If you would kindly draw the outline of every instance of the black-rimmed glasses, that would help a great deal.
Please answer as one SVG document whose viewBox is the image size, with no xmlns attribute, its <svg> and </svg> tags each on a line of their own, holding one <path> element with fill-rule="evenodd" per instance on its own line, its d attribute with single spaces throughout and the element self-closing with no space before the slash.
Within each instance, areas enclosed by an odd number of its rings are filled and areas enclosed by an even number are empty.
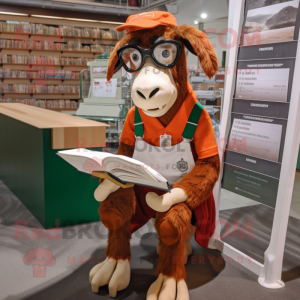
<svg viewBox="0 0 300 300">
<path fill-rule="evenodd" d="M 181 43 L 174 40 L 164 39 L 156 43 L 149 49 L 142 49 L 138 46 L 129 44 L 122 47 L 118 49 L 117 54 L 122 65 L 127 72 L 136 72 L 140 70 L 143 66 L 147 57 L 150 57 L 155 64 L 159 67 L 166 68 L 173 68 L 176 64 L 178 60 L 180 53 L 181 47 Z"/>
</svg>

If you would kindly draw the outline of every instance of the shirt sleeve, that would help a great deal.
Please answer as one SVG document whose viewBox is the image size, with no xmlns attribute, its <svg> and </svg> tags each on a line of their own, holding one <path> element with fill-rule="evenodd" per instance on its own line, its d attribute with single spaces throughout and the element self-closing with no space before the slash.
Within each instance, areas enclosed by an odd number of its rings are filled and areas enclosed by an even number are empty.
<svg viewBox="0 0 300 300">
<path fill-rule="evenodd" d="M 120 140 L 122 143 L 132 146 L 136 145 L 135 144 L 135 138 L 134 121 L 135 111 L 135 107 L 134 107 L 130 109 L 125 120 L 121 135 Z"/>
<path fill-rule="evenodd" d="M 203 111 L 199 120 L 197 128 L 194 135 L 193 142 L 195 147 L 195 151 L 198 157 L 198 159 L 202 159 L 210 157 L 218 154 L 218 148 L 213 128 L 212 124 L 211 119 L 208 113 L 204 108 Z"/>
</svg>

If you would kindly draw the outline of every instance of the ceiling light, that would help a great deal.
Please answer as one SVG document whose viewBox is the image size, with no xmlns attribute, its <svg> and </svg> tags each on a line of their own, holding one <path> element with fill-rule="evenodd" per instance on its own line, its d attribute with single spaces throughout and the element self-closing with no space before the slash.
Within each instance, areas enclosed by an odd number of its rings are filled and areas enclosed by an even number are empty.
<svg viewBox="0 0 300 300">
<path fill-rule="evenodd" d="M 31 17 L 47 18 L 52 19 L 63 19 L 65 18 L 51 16 L 37 15 L 31 15 Z"/>
<path fill-rule="evenodd" d="M 113 24 L 122 25 L 126 23 L 119 22 L 105 21 L 97 21 L 101 23 Z"/>
<path fill-rule="evenodd" d="M 199 23 L 198 20 L 194 20 L 194 23 L 195 25 Z"/>
<path fill-rule="evenodd" d="M 20 13 L 8 12 L 4 12 L 0 11 L 0 14 L 11 15 L 26 16 L 28 16 L 28 14 Z"/>
<path fill-rule="evenodd" d="M 45 18 L 54 19 L 68 20 L 75 21 L 91 22 L 98 22 L 95 20 L 83 19 L 71 18 L 59 17 L 53 16 L 37 15 L 31 15 L 31 17 Z"/>
<path fill-rule="evenodd" d="M 206 19 L 207 18 L 207 14 L 206 13 L 202 13 L 201 16 L 201 18 Z"/>
<path fill-rule="evenodd" d="M 72 18 L 58 17 L 52 16 L 36 15 L 30 15 L 33 17 L 43 18 L 58 19 L 64 20 L 77 21 L 88 22 L 97 23 L 101 23 L 116 24 L 121 25 L 125 23 L 121 22 L 103 21 L 94 20 L 84 19 Z"/>
<path fill-rule="evenodd" d="M 91 22 L 98 22 L 95 20 L 84 19 L 72 18 L 63 18 L 66 20 L 76 21 Z"/>
</svg>

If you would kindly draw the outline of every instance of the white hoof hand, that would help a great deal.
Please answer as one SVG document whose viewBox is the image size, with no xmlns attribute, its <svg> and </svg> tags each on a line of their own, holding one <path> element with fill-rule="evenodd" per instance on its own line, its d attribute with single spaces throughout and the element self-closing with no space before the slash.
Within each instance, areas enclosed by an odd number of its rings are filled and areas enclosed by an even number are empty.
<svg viewBox="0 0 300 300">
<path fill-rule="evenodd" d="M 162 200 L 164 200 L 164 196 L 159 196 L 155 193 L 153 192 L 149 192 L 148 194 L 147 192 L 146 199 L 147 205 L 153 209 L 154 210 L 160 212 L 165 212 L 169 210 L 172 205 L 170 204 L 172 203 L 165 203 L 167 202 Z"/>
<path fill-rule="evenodd" d="M 156 193 L 152 192 L 147 193 L 146 197 L 146 201 L 149 207 L 150 207 L 154 210 L 160 212 L 165 212 L 169 210 L 172 206 L 178 203 L 185 202 L 187 198 L 187 196 L 184 190 L 180 188 L 175 188 L 170 190 L 172 191 L 161 196 L 158 196 Z"/>
<path fill-rule="evenodd" d="M 97 188 L 94 193 L 94 197 L 98 202 L 102 202 L 107 199 L 108 196 L 112 193 L 116 191 L 121 187 L 108 180 L 104 180 Z"/>
<path fill-rule="evenodd" d="M 128 260 L 123 260 L 121 259 L 117 261 L 111 258 L 107 258 L 105 261 L 93 267 L 89 274 L 89 278 L 93 293 L 98 293 L 99 287 L 106 285 L 108 285 L 109 293 L 111 297 L 116 297 L 118 291 L 125 289 L 129 285 L 130 281 L 131 272 L 130 271 L 130 264 Z"/>
<path fill-rule="evenodd" d="M 178 283 L 174 278 L 170 278 L 160 274 L 157 279 L 150 287 L 147 294 L 147 300 L 189 300 L 189 295 L 187 286 L 185 281 L 181 279 Z"/>
</svg>

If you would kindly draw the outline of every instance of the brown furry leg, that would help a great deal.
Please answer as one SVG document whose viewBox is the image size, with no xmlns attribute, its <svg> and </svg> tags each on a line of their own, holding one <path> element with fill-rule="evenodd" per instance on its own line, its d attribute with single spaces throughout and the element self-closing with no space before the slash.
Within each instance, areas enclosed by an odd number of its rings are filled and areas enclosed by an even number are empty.
<svg viewBox="0 0 300 300">
<path fill-rule="evenodd" d="M 130 240 L 131 236 L 130 227 L 130 222 L 131 218 L 135 211 L 136 200 L 133 188 L 128 189 L 124 189 L 120 188 L 120 189 L 109 196 L 105 201 L 101 203 L 99 210 L 101 220 L 105 226 L 109 229 L 108 244 L 106 251 L 106 256 L 110 258 L 119 259 L 126 259 L 131 257 L 130 248 Z"/>
<path fill-rule="evenodd" d="M 168 277 L 174 278 L 177 282 L 186 277 L 184 262 L 185 248 L 185 242 L 187 233 L 190 227 L 192 214 L 190 208 L 184 203 L 180 203 L 173 206 L 168 212 L 162 213 L 157 213 L 155 225 L 160 239 L 160 248 L 159 261 L 157 271 L 157 275 L 162 274 Z"/>
<path fill-rule="evenodd" d="M 103 262 L 94 266 L 90 271 L 89 278 L 93 292 L 98 293 L 99 287 L 108 285 L 109 293 L 111 297 L 116 297 L 118 291 L 125 289 L 129 284 L 131 275 L 130 268 L 130 245 L 129 241 L 131 236 L 130 225 L 131 218 L 135 210 L 135 195 L 133 189 L 120 189 L 108 196 L 106 200 L 101 204 L 99 209 L 100 217 L 103 223 L 109 230 L 108 245 L 106 251 L 107 259 Z"/>
</svg>

